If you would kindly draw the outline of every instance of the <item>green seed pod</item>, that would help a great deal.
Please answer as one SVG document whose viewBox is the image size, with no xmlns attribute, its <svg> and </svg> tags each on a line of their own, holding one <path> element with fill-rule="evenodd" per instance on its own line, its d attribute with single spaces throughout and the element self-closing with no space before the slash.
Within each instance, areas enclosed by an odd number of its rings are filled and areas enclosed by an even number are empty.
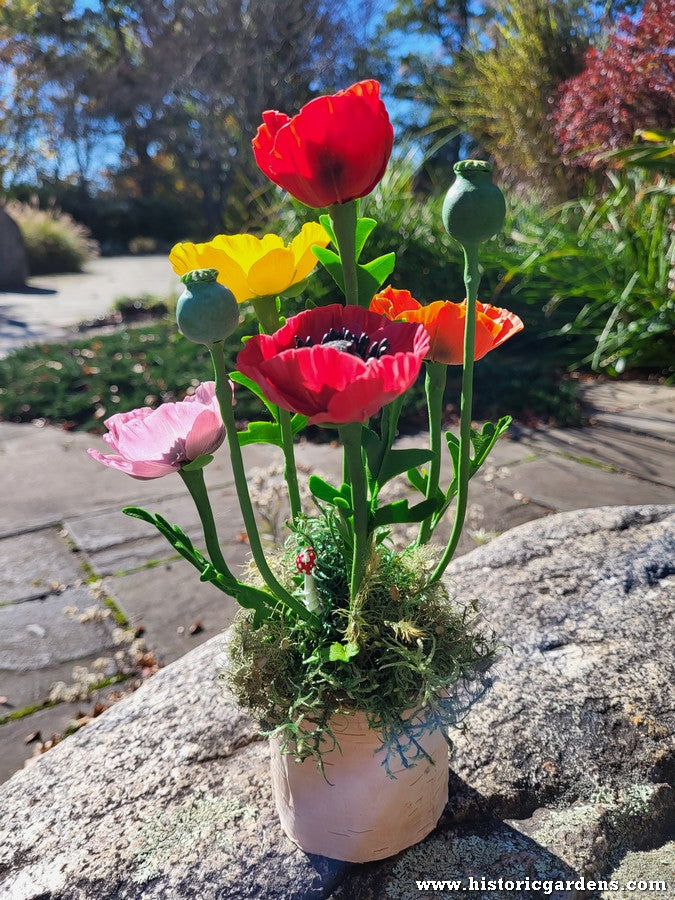
<svg viewBox="0 0 675 900">
<path fill-rule="evenodd" d="M 502 192 L 491 180 L 492 167 L 490 163 L 478 160 L 463 160 L 453 166 L 456 178 L 446 195 L 442 211 L 443 224 L 448 234 L 464 246 L 469 245 L 476 245 L 487 240 L 497 234 L 503 226 L 505 215 L 505 202 Z"/>
<path fill-rule="evenodd" d="M 190 341 L 208 346 L 224 340 L 234 332 L 238 324 L 239 316 L 238 305 L 231 291 L 216 281 L 218 274 L 217 269 L 201 269 L 190 271 L 180 278 L 185 287 L 177 302 L 176 317 L 179 330 Z"/>
</svg>

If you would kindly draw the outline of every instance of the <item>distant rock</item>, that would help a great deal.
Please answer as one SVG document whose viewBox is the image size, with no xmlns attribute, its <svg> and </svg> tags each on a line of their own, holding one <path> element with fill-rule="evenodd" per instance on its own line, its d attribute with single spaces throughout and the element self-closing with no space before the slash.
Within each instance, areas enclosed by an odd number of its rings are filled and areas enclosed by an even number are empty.
<svg viewBox="0 0 675 900">
<path fill-rule="evenodd" d="M 0 787 L 0 896 L 9 900 L 204 900 L 332 898 L 348 900 L 402 900 L 437 895 L 416 886 L 422 879 L 474 879 L 479 888 L 470 895 L 485 900 L 542 897 L 525 886 L 525 879 L 550 879 L 552 898 L 586 897 L 581 879 L 635 877 L 668 880 L 666 840 L 675 817 L 672 786 L 673 684 L 671 635 L 673 512 L 665 507 L 622 507 L 568 513 L 528 523 L 455 562 L 449 576 L 459 599 L 483 598 L 489 622 L 512 649 L 501 657 L 495 688 L 467 717 L 464 731 L 456 734 L 450 800 L 438 829 L 422 844 L 378 865 L 354 866 L 303 854 L 282 835 L 271 803 L 266 745 L 257 739 L 255 724 L 224 699 L 213 676 L 222 638 L 216 637 L 152 677 L 138 692 L 117 704 Z M 523 879 L 521 888 L 481 889 L 481 878 Z M 444 898 L 467 897 L 467 892 L 445 887 Z"/>
<path fill-rule="evenodd" d="M 0 207 L 0 290 L 23 287 L 29 275 L 28 262 L 23 240 L 18 226 L 8 213 Z"/>
</svg>

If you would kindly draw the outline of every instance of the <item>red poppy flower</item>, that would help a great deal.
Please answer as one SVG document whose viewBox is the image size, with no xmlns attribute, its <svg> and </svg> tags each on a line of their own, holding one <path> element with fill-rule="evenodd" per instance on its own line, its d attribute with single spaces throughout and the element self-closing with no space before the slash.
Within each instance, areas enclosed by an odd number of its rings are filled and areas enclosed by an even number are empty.
<svg viewBox="0 0 675 900">
<path fill-rule="evenodd" d="M 267 399 L 285 409 L 307 416 L 310 424 L 324 423 L 343 424 L 366 420 L 410 387 L 416 379 L 429 346 L 429 339 L 423 325 L 391 321 L 361 307 L 335 304 L 306 311 L 288 319 L 285 325 L 272 335 L 257 335 L 249 339 L 237 359 L 237 368 L 261 387 Z"/>
<path fill-rule="evenodd" d="M 408 291 L 395 289 L 390 286 L 371 299 L 370 310 L 384 315 L 391 320 L 422 323 L 430 336 L 430 347 L 427 358 L 440 363 L 459 365 L 463 363 L 463 348 L 466 308 L 466 300 L 459 303 L 448 301 L 436 301 L 424 306 L 414 299 Z M 518 316 L 505 309 L 478 302 L 476 306 L 476 330 L 474 359 L 478 360 L 523 329 L 523 323 Z"/>
<path fill-rule="evenodd" d="M 382 178 L 391 153 L 393 142 L 393 129 L 379 94 L 380 86 L 376 80 L 365 80 L 331 96 L 321 96 L 309 102 L 292 118 L 277 111 L 264 111 L 262 124 L 252 142 L 256 162 L 265 175 L 307 206 L 319 208 L 345 202 L 368 195 Z"/>
</svg>

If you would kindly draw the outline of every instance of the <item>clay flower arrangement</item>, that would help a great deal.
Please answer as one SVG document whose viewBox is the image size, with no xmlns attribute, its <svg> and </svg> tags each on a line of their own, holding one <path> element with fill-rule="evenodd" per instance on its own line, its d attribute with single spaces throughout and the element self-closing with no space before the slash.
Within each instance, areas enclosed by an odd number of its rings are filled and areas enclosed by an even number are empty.
<svg viewBox="0 0 675 900">
<path fill-rule="evenodd" d="M 268 110 L 252 144 L 258 166 L 275 183 L 307 206 L 324 211 L 288 244 L 275 234 L 219 236 L 204 244 L 177 244 L 169 256 L 185 287 L 177 305 L 177 327 L 187 339 L 208 346 L 216 376 L 182 401 L 113 416 L 106 424 L 113 456 L 89 451 L 100 462 L 143 480 L 178 472 L 194 500 L 203 525 L 204 549 L 198 548 L 178 526 L 135 506 L 123 511 L 156 527 L 201 576 L 238 601 L 241 609 L 228 636 L 225 682 L 238 701 L 258 718 L 271 739 L 273 789 L 284 831 L 306 851 L 359 862 L 386 857 L 420 840 L 434 828 L 448 797 L 447 731 L 475 697 L 494 655 L 494 642 L 477 627 L 474 609 L 455 606 L 442 579 L 459 541 L 467 506 L 469 482 L 511 420 L 506 417 L 475 430 L 471 423 L 473 363 L 523 328 L 518 316 L 478 301 L 478 245 L 501 230 L 505 203 L 484 161 L 461 161 L 443 207 L 444 228 L 464 248 L 466 299 L 419 304 L 409 291 L 382 287 L 396 265 L 394 252 L 365 263 L 364 248 L 376 222 L 360 215 L 359 203 L 381 180 L 392 151 L 393 130 L 375 80 L 311 101 L 294 117 Z M 289 505 L 288 535 L 284 549 L 271 553 L 263 548 L 248 487 L 241 447 L 253 443 L 271 443 L 283 452 Z M 202 471 L 225 440 L 252 556 L 247 579 L 235 577 L 221 551 Z M 303 513 L 294 452 L 295 437 L 310 424 L 331 430 L 344 449 L 343 482 L 333 484 L 315 474 L 307 479 L 315 509 Z M 403 450 L 394 446 L 403 399 L 425 367 L 430 435 L 428 446 Z M 335 302 L 284 318 L 284 298 L 298 296 L 318 262 L 335 281 Z M 443 432 L 441 419 L 448 366 L 463 365 L 460 436 Z M 261 332 L 245 341 L 232 374 L 225 370 L 224 341 L 235 332 L 243 303 L 251 303 Z M 253 391 L 269 415 L 237 432 L 232 397 L 239 390 Z M 403 475 L 418 498 L 387 501 L 383 487 Z M 394 549 L 391 530 L 401 524 L 417 533 L 403 551 Z M 447 515 L 455 518 L 445 547 L 431 542 L 438 524 Z M 450 485 L 441 485 L 442 454 L 450 453 L 454 473 Z"/>
</svg>

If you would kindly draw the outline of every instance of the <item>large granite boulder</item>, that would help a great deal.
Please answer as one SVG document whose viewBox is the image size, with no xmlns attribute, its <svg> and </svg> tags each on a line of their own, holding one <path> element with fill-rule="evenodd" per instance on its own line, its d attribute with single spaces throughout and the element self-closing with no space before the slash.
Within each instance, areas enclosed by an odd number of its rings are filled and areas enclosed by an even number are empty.
<svg viewBox="0 0 675 900">
<path fill-rule="evenodd" d="M 18 226 L 5 210 L 0 207 L 0 290 L 23 287 L 29 274 L 28 260 L 21 233 Z"/>
<path fill-rule="evenodd" d="M 474 898 L 534 897 L 525 879 L 550 879 L 549 897 L 619 897 L 609 882 L 635 878 L 670 880 L 666 863 L 675 847 L 667 844 L 675 813 L 673 798 L 672 606 L 674 513 L 666 507 L 623 507 L 567 513 L 524 525 L 454 563 L 450 575 L 458 599 L 483 598 L 485 615 L 506 646 L 492 692 L 474 708 L 454 737 L 450 801 L 437 831 L 420 845 L 382 863 L 357 867 L 303 854 L 281 834 L 271 801 L 265 742 L 258 740 L 254 723 L 223 698 L 213 673 L 222 638 L 214 638 L 154 676 L 140 690 L 55 747 L 0 788 L 0 896 L 14 900 L 149 900 L 251 898 L 417 898 L 436 894 L 417 886 L 422 879 L 475 879 Z M 493 890 L 480 879 L 523 879 L 521 886 Z M 466 891 L 445 886 L 444 897 L 467 897 Z M 608 882 L 587 892 L 588 879 Z"/>
</svg>

